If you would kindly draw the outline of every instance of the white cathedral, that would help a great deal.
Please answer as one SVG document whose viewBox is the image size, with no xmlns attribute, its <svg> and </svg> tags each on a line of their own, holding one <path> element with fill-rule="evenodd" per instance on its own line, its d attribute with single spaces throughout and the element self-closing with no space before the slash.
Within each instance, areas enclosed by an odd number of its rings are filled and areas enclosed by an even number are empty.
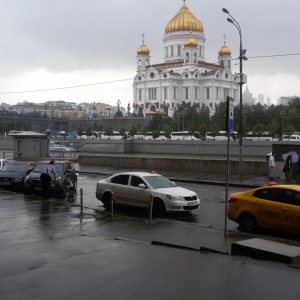
<svg viewBox="0 0 300 300">
<path fill-rule="evenodd" d="M 142 44 L 137 51 L 137 73 L 134 79 L 133 86 L 133 107 L 135 115 L 147 117 L 155 115 L 164 115 L 173 116 L 174 112 L 180 104 L 186 103 L 191 105 L 196 104 L 199 109 L 204 105 L 208 107 L 211 115 L 215 114 L 215 106 L 226 99 L 227 95 L 233 97 L 237 103 L 239 95 L 238 90 L 238 77 L 231 70 L 231 51 L 227 46 L 225 41 L 218 53 L 218 64 L 205 62 L 205 39 L 204 28 L 202 24 L 190 11 L 186 5 L 186 0 L 183 0 L 183 4 L 178 13 L 167 23 L 163 40 L 164 46 L 164 62 L 157 64 L 150 64 L 150 51 L 144 42 L 144 34 Z"/>
</svg>

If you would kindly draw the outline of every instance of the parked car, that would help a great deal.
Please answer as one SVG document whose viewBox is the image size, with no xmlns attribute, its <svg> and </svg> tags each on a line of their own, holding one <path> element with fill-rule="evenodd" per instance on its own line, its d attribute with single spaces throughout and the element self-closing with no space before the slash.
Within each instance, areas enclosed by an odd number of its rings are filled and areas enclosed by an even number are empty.
<svg viewBox="0 0 300 300">
<path fill-rule="evenodd" d="M 5 165 L 9 163 L 9 161 L 5 159 L 0 159 L 0 170 L 2 170 L 2 169 Z"/>
<path fill-rule="evenodd" d="M 23 161 L 25 162 L 10 162 L 4 166 L 0 172 L 0 187 L 5 187 L 15 189 L 22 189 L 24 185 L 24 181 L 28 174 L 33 170 L 36 165 L 34 162 L 29 162 Z"/>
<path fill-rule="evenodd" d="M 96 198 L 102 201 L 105 208 L 110 209 L 112 194 L 114 203 L 138 207 L 148 208 L 151 195 L 153 196 L 153 213 L 160 216 L 166 212 L 184 212 L 193 210 L 198 208 L 200 204 L 200 200 L 195 192 L 186 189 L 178 186 L 165 177 L 155 173 L 141 172 L 125 172 L 123 173 L 119 173 L 102 180 L 99 180 L 96 187 Z"/>
<path fill-rule="evenodd" d="M 230 195 L 227 214 L 229 219 L 238 223 L 241 230 L 243 231 L 250 232 L 255 231 L 258 227 L 275 229 L 289 231 L 300 232 L 300 185 L 274 185 L 272 186 L 266 186 L 257 188 L 244 192 L 233 193 Z"/>
<path fill-rule="evenodd" d="M 57 161 L 55 163 L 56 175 L 57 179 L 56 188 L 61 190 L 64 189 L 65 178 L 69 177 L 75 189 L 77 188 L 77 177 L 75 169 L 72 163 L 68 161 Z M 24 182 L 24 192 L 28 194 L 42 190 L 40 176 L 43 170 L 49 165 L 49 161 L 44 161 L 39 163 L 38 163 L 34 170 L 27 176 Z"/>
</svg>

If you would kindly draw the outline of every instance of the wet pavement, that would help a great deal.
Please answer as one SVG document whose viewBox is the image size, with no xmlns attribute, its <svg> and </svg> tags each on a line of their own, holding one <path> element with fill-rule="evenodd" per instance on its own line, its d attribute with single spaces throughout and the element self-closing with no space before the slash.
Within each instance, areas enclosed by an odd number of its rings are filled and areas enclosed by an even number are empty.
<svg viewBox="0 0 300 300">
<path fill-rule="evenodd" d="M 134 218 L 125 215 L 112 218 L 104 209 L 94 210 L 84 208 L 82 215 L 80 208 L 69 203 L 53 199 L 46 201 L 38 197 L 31 197 L 7 191 L 0 191 L 0 198 L 0 255 L 1 259 L 0 278 L 0 290 L 2 299 L 86 299 L 160 299 L 164 300 L 199 299 L 297 299 L 300 291 L 299 283 L 300 271 L 296 268 L 290 268 L 286 264 L 257 260 L 242 256 L 230 256 L 231 244 L 237 241 L 245 240 L 258 236 L 229 230 L 225 235 L 223 231 L 202 225 L 167 219 L 155 219 L 151 225 L 147 218 Z M 226 185 L 226 176 L 222 174 L 172 172 L 165 170 L 155 170 L 159 173 L 175 180 L 194 180 L 199 182 Z M 229 183 L 250 186 L 264 185 L 270 181 L 266 176 L 245 176 L 242 181 L 237 175 L 229 177 Z M 125 169 L 83 165 L 75 165 L 79 173 L 97 173 L 110 175 Z M 264 236 L 260 238 L 296 245 L 300 242 Z"/>
</svg>

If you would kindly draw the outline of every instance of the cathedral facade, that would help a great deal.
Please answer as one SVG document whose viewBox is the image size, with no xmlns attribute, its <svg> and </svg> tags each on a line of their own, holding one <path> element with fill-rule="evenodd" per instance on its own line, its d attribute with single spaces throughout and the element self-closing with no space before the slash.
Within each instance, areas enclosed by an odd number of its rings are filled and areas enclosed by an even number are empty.
<svg viewBox="0 0 300 300">
<path fill-rule="evenodd" d="M 147 117 L 155 115 L 165 115 L 172 116 L 179 105 L 185 103 L 191 105 L 195 104 L 199 109 L 204 105 L 208 107 L 211 115 L 215 113 L 215 106 L 226 99 L 227 95 L 233 97 L 238 104 L 238 77 L 231 72 L 231 52 L 224 40 L 224 44 L 218 52 L 218 63 L 210 63 L 205 61 L 205 41 L 204 26 L 191 12 L 188 8 L 184 0 L 182 6 L 176 15 L 167 23 L 163 40 L 164 46 L 164 62 L 157 64 L 151 64 L 150 59 L 150 50 L 145 44 L 143 35 L 142 45 L 137 49 L 137 70 L 133 84 L 133 107 L 135 115 Z"/>
</svg>

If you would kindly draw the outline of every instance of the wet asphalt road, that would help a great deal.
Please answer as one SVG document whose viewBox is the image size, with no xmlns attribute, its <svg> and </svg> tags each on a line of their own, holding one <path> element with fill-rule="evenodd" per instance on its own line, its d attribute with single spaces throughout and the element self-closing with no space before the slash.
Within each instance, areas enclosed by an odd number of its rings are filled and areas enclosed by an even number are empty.
<svg viewBox="0 0 300 300">
<path fill-rule="evenodd" d="M 78 206 L 53 199 L 46 201 L 35 195 L 29 196 L 4 190 L 0 191 L 0 255 L 1 259 L 0 278 L 0 298 L 5 300 L 32 299 L 114 299 L 119 300 L 135 299 L 190 300 L 206 299 L 210 300 L 255 299 L 298 299 L 300 291 L 299 283 L 300 271 L 282 264 L 266 261 L 260 261 L 245 257 L 236 257 L 224 254 L 199 251 L 201 245 L 213 249 L 230 250 L 230 243 L 241 238 L 248 238 L 252 236 L 237 233 L 224 238 L 222 230 L 202 226 L 197 223 L 183 222 L 175 218 L 169 219 L 157 219 L 151 226 L 140 210 L 130 214 L 128 210 L 120 209 L 114 220 L 110 220 L 109 216 L 100 206 L 95 197 L 95 182 L 100 178 L 80 175 L 78 186 L 83 188 L 83 196 L 85 205 L 83 218 L 79 214 L 80 210 Z M 221 211 L 222 198 L 214 186 L 214 193 L 211 197 L 205 195 L 203 202 L 213 211 Z M 160 241 L 188 246 L 187 249 L 153 246 L 152 241 Z M 199 209 L 199 215 L 194 216 L 195 220 L 209 224 L 217 228 L 219 223 L 214 221 L 215 217 L 205 220 Z M 93 205 L 100 210 L 96 212 L 88 207 Z"/>
<path fill-rule="evenodd" d="M 0 236 L 0 255 L 1 259 L 0 280 L 1 299 L 9 300 L 28 299 L 114 299 L 119 300 L 140 299 L 144 300 L 160 299 L 164 300 L 233 299 L 273 299 L 298 299 L 300 290 L 299 285 L 300 273 L 298 269 L 290 268 L 284 264 L 255 260 L 245 257 L 235 257 L 221 254 L 151 245 L 151 241 L 166 240 L 187 244 L 201 245 L 207 234 L 222 241 L 222 236 L 219 231 L 207 231 L 200 227 L 158 220 L 151 229 L 145 221 L 120 216 L 111 223 L 105 215 L 98 214 L 97 217 L 79 219 L 77 208 L 53 201 L 45 201 L 9 192 L 1 191 L 0 208 L 1 223 Z M 85 210 L 86 215 L 92 212 Z"/>
</svg>

